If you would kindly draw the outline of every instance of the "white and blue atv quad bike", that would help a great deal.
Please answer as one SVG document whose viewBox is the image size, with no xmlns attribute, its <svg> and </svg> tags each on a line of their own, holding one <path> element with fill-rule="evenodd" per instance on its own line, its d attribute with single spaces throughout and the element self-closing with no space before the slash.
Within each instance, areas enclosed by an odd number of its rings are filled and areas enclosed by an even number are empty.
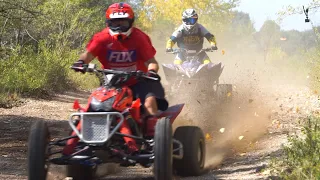
<svg viewBox="0 0 320 180">
<path fill-rule="evenodd" d="M 202 49 L 200 51 L 190 50 L 179 48 L 181 49 L 175 49 L 169 53 L 176 54 L 180 53 L 184 60 L 182 64 L 162 64 L 162 65 L 166 79 L 169 85 L 167 95 L 175 97 L 178 95 L 183 95 L 185 94 L 190 96 L 192 95 L 209 100 L 208 96 L 213 98 L 216 103 L 230 102 L 232 99 L 232 84 L 219 84 L 219 79 L 222 72 L 224 68 L 221 63 L 216 64 L 211 62 L 207 64 L 203 64 L 201 63 L 205 57 L 205 52 L 210 52 L 214 51 L 210 48 Z"/>
</svg>

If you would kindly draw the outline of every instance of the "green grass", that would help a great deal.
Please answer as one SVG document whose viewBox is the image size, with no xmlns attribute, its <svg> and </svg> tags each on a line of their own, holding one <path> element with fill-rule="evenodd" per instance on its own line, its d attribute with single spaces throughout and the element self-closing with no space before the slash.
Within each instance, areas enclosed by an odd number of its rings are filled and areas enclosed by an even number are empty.
<svg viewBox="0 0 320 180">
<path fill-rule="evenodd" d="M 18 94 L 16 93 L 6 93 L 2 92 L 4 93 L 0 93 L 0 108 L 10 108 L 14 106 L 19 104 L 20 102 L 20 98 Z"/>
<path fill-rule="evenodd" d="M 284 152 L 284 157 L 273 159 L 271 166 L 273 170 L 274 174 L 279 175 L 282 179 L 291 180 L 298 180 L 302 179 L 307 180 L 313 180 L 320 179 L 320 118 L 312 116 L 307 119 L 303 124 L 302 135 L 294 135 L 289 137 L 289 144 L 283 148 Z"/>
</svg>

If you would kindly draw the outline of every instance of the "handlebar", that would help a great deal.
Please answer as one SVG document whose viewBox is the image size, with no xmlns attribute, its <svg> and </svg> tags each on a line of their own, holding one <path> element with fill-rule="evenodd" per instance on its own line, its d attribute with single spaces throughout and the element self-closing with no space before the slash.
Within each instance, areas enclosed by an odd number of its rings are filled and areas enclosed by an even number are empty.
<svg viewBox="0 0 320 180">
<path fill-rule="evenodd" d="M 168 52 L 168 53 L 173 54 L 177 54 L 182 52 L 189 53 L 188 51 L 194 51 L 192 50 L 188 50 L 183 48 L 179 48 L 177 49 L 173 49 L 173 51 L 172 52 Z M 196 55 L 197 55 L 203 52 L 211 52 L 215 51 L 210 48 L 205 48 L 201 49 L 201 50 L 197 52 L 194 50 L 195 52 L 192 53 L 196 53 Z"/>
<path fill-rule="evenodd" d="M 97 69 L 96 64 L 84 64 L 84 66 L 82 67 L 71 66 L 70 68 L 74 70 L 76 70 L 84 72 L 88 72 L 101 73 L 105 75 L 109 74 L 120 75 L 132 77 L 134 77 L 138 79 L 142 78 L 151 80 L 158 81 L 159 79 L 160 78 L 150 77 L 145 73 L 142 71 L 124 71 L 108 69 Z"/>
<path fill-rule="evenodd" d="M 158 81 L 156 80 L 160 80 L 158 78 L 146 76 L 148 75 L 142 71 L 128 71 L 130 72 L 116 70 L 106 69 L 100 70 L 94 69 L 98 72 L 100 72 L 106 74 L 112 74 L 127 75 L 138 78 L 143 78 Z"/>
</svg>

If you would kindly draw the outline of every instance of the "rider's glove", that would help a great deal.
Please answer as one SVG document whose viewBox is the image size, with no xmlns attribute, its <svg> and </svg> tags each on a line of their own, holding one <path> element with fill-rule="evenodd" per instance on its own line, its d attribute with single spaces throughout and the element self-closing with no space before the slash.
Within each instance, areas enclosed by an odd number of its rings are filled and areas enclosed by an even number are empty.
<svg viewBox="0 0 320 180">
<path fill-rule="evenodd" d="M 77 61 L 74 63 L 73 62 L 73 67 L 79 67 L 79 69 L 75 69 L 77 68 L 73 69 L 77 72 L 85 73 L 85 69 L 80 68 L 85 66 L 83 65 L 85 64 L 83 60 L 79 60 Z"/>
<path fill-rule="evenodd" d="M 147 75 L 148 77 L 157 78 L 159 82 L 161 79 L 161 77 L 156 73 L 157 72 L 153 70 L 149 70 L 147 73 Z"/>
<path fill-rule="evenodd" d="M 211 50 L 218 50 L 217 46 L 216 45 L 212 45 L 211 48 Z"/>
<path fill-rule="evenodd" d="M 168 48 L 167 47 L 166 52 L 173 52 L 173 49 L 172 48 Z"/>
<path fill-rule="evenodd" d="M 212 45 L 211 48 L 211 50 L 218 50 L 218 47 L 216 45 Z"/>
</svg>

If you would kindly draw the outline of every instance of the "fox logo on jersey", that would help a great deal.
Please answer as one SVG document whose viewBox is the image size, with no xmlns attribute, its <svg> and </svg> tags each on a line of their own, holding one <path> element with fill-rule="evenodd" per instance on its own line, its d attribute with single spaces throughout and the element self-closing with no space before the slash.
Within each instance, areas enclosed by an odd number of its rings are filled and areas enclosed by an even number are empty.
<svg viewBox="0 0 320 180">
<path fill-rule="evenodd" d="M 136 56 L 136 52 L 135 50 L 123 51 L 115 51 L 109 50 L 108 53 L 107 58 L 109 62 L 118 63 L 129 63 L 136 62 L 137 58 Z"/>
<path fill-rule="evenodd" d="M 192 44 L 196 44 L 200 42 L 200 37 L 195 35 L 196 36 L 187 36 L 183 37 L 183 40 L 184 44 L 189 44 L 187 45 Z"/>
</svg>

